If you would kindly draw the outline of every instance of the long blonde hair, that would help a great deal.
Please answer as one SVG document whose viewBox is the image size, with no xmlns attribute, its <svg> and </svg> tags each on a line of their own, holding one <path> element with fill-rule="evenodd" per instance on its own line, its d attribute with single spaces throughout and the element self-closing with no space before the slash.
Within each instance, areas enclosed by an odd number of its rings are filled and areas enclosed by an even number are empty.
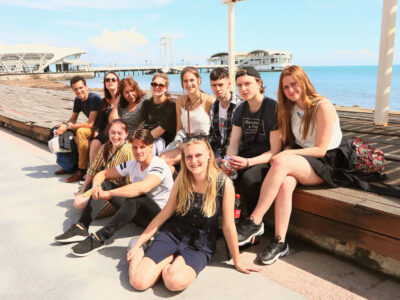
<svg viewBox="0 0 400 300">
<path fill-rule="evenodd" d="M 287 76 L 292 76 L 302 91 L 301 99 L 299 100 L 305 105 L 304 115 L 301 121 L 301 125 L 303 129 L 303 139 L 305 139 L 311 127 L 311 132 L 313 132 L 315 128 L 316 105 L 325 98 L 317 93 L 316 92 L 314 87 L 304 70 L 299 66 L 294 65 L 292 66 L 287 66 L 282 72 L 280 76 L 278 92 L 278 127 L 280 131 L 281 138 L 285 146 L 291 146 L 294 144 L 295 140 L 292 130 L 291 121 L 291 116 L 292 110 L 296 104 L 296 103 L 288 99 L 284 94 L 282 82 L 283 78 Z"/>
<path fill-rule="evenodd" d="M 217 182 L 218 175 L 221 171 L 218 167 L 215 160 L 211 146 L 205 139 L 191 139 L 183 145 L 181 161 L 181 170 L 176 180 L 178 193 L 177 194 L 176 209 L 175 209 L 178 214 L 185 215 L 190 209 L 194 196 L 193 185 L 194 187 L 194 178 L 192 173 L 188 169 L 185 162 L 185 149 L 189 146 L 195 144 L 201 144 L 205 145 L 210 154 L 210 157 L 207 168 L 207 183 L 205 197 L 202 208 L 203 215 L 206 217 L 210 217 L 214 215 L 216 210 Z"/>
</svg>

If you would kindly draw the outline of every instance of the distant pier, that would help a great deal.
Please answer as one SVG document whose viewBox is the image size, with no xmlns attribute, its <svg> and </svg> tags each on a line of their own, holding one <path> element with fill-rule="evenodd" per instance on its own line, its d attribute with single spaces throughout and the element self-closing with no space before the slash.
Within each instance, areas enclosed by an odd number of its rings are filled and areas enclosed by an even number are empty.
<svg viewBox="0 0 400 300">
<path fill-rule="evenodd" d="M 135 75 L 140 75 L 153 74 L 159 72 L 171 74 L 175 74 L 180 73 L 185 66 L 173 66 L 169 67 L 163 66 L 140 66 L 136 67 L 132 66 L 128 67 L 129 66 L 123 67 L 115 66 L 93 67 L 92 70 L 94 71 L 95 77 L 103 76 L 108 72 L 112 71 L 124 76 Z M 214 69 L 220 67 L 227 68 L 227 65 L 219 65 L 214 64 L 210 65 L 194 65 L 194 67 L 199 70 L 200 73 L 206 73 L 210 72 Z"/>
</svg>

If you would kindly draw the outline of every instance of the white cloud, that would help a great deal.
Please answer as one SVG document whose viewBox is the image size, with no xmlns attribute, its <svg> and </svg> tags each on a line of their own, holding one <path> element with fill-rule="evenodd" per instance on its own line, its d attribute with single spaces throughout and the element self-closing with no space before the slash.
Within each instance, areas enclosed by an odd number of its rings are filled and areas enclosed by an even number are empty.
<svg viewBox="0 0 400 300">
<path fill-rule="evenodd" d="M 109 0 L 98 0 L 94 1 L 76 0 L 49 0 L 45 1 L 41 0 L 14 0 L 11 2 L 7 0 L 0 0 L 0 4 L 4 4 L 12 6 L 16 6 L 25 7 L 43 10 L 61 10 L 67 8 L 81 8 L 104 9 L 110 10 L 123 9 L 132 9 L 149 8 L 163 6 L 171 4 L 175 0 L 145 0 L 147 1 L 139 0 L 115 0 L 110 2 Z"/>
<path fill-rule="evenodd" d="M 99 49 L 105 52 L 128 53 L 132 53 L 135 48 L 143 46 L 147 44 L 148 42 L 147 38 L 141 33 L 137 32 L 135 28 L 129 30 L 124 30 L 112 32 L 108 29 L 104 29 L 101 35 L 95 37 L 90 40 L 90 43 Z"/>
</svg>

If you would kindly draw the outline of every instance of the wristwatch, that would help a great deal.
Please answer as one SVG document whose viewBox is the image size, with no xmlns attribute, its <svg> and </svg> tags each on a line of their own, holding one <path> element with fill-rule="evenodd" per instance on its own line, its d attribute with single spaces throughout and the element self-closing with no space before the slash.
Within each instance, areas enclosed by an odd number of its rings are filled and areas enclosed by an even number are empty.
<svg viewBox="0 0 400 300">
<path fill-rule="evenodd" d="M 69 124 L 67 122 L 66 126 L 67 130 L 70 130 L 71 129 Z"/>
<path fill-rule="evenodd" d="M 247 158 L 247 167 L 250 167 L 250 158 Z"/>
</svg>

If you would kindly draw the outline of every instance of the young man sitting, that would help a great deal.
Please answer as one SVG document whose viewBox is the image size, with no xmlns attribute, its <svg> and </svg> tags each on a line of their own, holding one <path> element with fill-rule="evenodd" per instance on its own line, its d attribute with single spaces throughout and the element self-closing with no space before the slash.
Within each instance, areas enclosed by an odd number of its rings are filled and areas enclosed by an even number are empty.
<svg viewBox="0 0 400 300">
<path fill-rule="evenodd" d="M 153 155 L 153 138 L 149 130 L 141 129 L 136 132 L 132 138 L 132 149 L 135 159 L 124 163 L 115 168 L 102 171 L 97 174 L 93 180 L 92 197 L 83 212 L 77 224 L 72 225 L 69 230 L 54 239 L 59 242 L 80 242 L 72 248 L 72 254 L 79 256 L 85 256 L 104 247 L 105 241 L 111 237 L 117 230 L 130 222 L 134 220 L 141 225 L 146 226 L 161 210 L 167 202 L 173 183 L 172 174 L 167 164 L 161 159 Z M 96 232 L 89 235 L 88 228 L 92 221 L 92 212 L 96 207 L 95 202 L 102 201 L 107 198 L 119 210 L 104 227 Z M 102 187 L 102 183 L 107 179 L 111 179 L 130 175 L 132 183 L 128 185 L 106 191 Z"/>
<path fill-rule="evenodd" d="M 86 172 L 89 155 L 89 140 L 93 134 L 92 128 L 95 122 L 97 115 L 99 106 L 101 101 L 101 97 L 95 93 L 89 92 L 85 79 L 80 76 L 74 76 L 70 81 L 71 87 L 76 96 L 74 102 L 73 111 L 69 120 L 65 123 L 57 125 L 58 127 L 56 134 L 60 135 L 64 133 L 68 130 L 73 130 L 75 134 L 79 157 L 78 166 L 78 170 L 70 177 L 66 179 L 66 182 L 73 182 L 82 180 Z M 77 123 L 78 117 L 81 110 L 88 119 L 86 122 L 81 123 Z M 54 173 L 57 175 L 68 173 L 62 169 Z"/>
<path fill-rule="evenodd" d="M 225 156 L 227 148 L 229 144 L 232 128 L 232 120 L 233 112 L 238 104 L 242 102 L 239 97 L 238 97 L 230 91 L 231 83 L 229 79 L 229 72 L 223 68 L 215 68 L 210 74 L 210 82 L 211 88 L 217 100 L 212 105 L 210 111 L 211 124 L 209 138 L 210 145 L 212 146 L 217 162 Z"/>
</svg>

